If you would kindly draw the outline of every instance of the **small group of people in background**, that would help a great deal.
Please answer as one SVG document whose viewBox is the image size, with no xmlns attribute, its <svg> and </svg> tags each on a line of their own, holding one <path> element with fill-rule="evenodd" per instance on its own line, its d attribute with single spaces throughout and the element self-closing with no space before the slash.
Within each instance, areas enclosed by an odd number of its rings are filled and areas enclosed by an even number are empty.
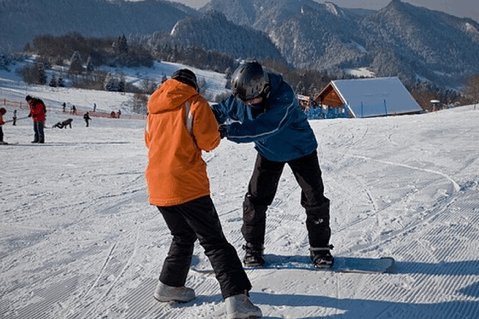
<svg viewBox="0 0 479 319">
<path fill-rule="evenodd" d="M 77 110 L 75 106 L 76 105 L 72 105 L 70 108 L 70 114 L 75 115 L 77 115 Z M 62 105 L 62 109 L 63 113 L 66 113 L 66 108 L 67 106 L 65 102 Z"/>
<path fill-rule="evenodd" d="M 119 119 L 121 115 L 121 110 L 119 110 L 116 114 L 113 110 L 110 114 L 110 117 L 113 118 L 117 118 Z"/>
<path fill-rule="evenodd" d="M 47 109 L 42 99 L 27 95 L 25 98 L 29 107 L 29 112 L 28 116 L 20 119 L 24 119 L 31 117 L 33 121 L 34 137 L 33 141 L 30 143 L 37 143 L 41 144 L 45 143 L 45 131 L 44 133 Z M 0 109 L 0 145 L 7 145 L 8 143 L 4 141 L 3 125 L 8 122 L 12 122 L 13 127 L 17 125 L 17 110 L 13 110 L 13 116 L 12 120 L 5 121 L 4 116 L 7 112 L 6 108 L 2 107 Z M 59 128 L 61 129 L 69 127 L 71 130 L 73 119 L 69 118 L 58 122 L 51 128 Z M 90 112 L 86 112 L 83 116 L 86 126 L 89 127 L 92 119 L 90 116 Z M 71 114 L 77 114 L 76 106 L 72 105 L 71 108 Z M 62 110 L 65 114 L 67 105 L 64 101 L 62 104 Z M 111 112 L 116 115 L 114 116 L 119 118 L 122 112 L 118 110 L 118 117 L 115 112 Z M 93 107 L 94 112 L 96 109 L 96 102 Z"/>
</svg>

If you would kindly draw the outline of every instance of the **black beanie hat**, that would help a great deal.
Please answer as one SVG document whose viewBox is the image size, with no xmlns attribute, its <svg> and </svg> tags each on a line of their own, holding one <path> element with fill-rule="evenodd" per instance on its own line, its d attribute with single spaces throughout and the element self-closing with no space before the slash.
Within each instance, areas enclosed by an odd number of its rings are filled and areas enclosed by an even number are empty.
<svg viewBox="0 0 479 319">
<path fill-rule="evenodd" d="M 189 85 L 198 91 L 198 89 L 197 80 L 195 75 L 191 70 L 187 69 L 180 69 L 173 73 L 172 77 L 171 78 L 179 81 L 185 84 Z"/>
<path fill-rule="evenodd" d="M 27 101 L 32 100 L 30 99 L 34 99 L 29 95 L 27 95 L 25 99 Z"/>
</svg>

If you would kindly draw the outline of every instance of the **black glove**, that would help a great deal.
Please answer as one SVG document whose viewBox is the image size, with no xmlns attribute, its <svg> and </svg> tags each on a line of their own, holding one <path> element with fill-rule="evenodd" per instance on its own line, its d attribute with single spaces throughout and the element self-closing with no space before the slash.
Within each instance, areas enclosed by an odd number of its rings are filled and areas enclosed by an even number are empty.
<svg viewBox="0 0 479 319">
<path fill-rule="evenodd" d="M 32 115 L 33 114 L 29 113 L 28 117 L 32 117 Z"/>
<path fill-rule="evenodd" d="M 220 124 L 218 129 L 220 134 L 221 139 L 225 138 L 226 136 L 227 138 L 227 125 L 223 124 Z"/>
</svg>

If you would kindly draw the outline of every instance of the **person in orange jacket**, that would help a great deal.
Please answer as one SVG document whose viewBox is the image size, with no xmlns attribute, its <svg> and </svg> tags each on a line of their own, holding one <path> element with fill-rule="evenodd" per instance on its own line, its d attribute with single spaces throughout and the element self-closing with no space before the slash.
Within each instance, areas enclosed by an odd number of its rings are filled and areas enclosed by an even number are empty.
<svg viewBox="0 0 479 319">
<path fill-rule="evenodd" d="M 40 99 L 31 97 L 30 95 L 26 95 L 26 100 L 30 106 L 30 110 L 29 117 L 32 117 L 33 121 L 34 129 L 34 139 L 31 143 L 44 143 L 45 139 L 44 134 L 44 128 L 46 117 L 46 108 L 44 102 Z"/>
<path fill-rule="evenodd" d="M 219 145 L 221 139 L 216 120 L 207 101 L 199 94 L 196 76 L 190 69 L 180 69 L 173 74 L 171 79 L 164 82 L 151 96 L 148 103 L 147 126 L 145 130 L 145 142 L 148 149 L 148 163 L 145 175 L 148 187 L 149 203 L 158 207 L 173 237 L 168 255 L 164 261 L 158 284 L 154 293 L 156 300 L 164 302 L 175 301 L 188 302 L 196 297 L 193 289 L 185 287 L 186 278 L 190 267 L 195 241 L 198 239 L 211 263 L 219 283 L 222 295 L 225 300 L 228 318 L 258 318 L 262 316 L 260 309 L 252 304 L 248 297 L 251 285 L 235 249 L 225 238 L 217 212 L 210 196 L 209 182 L 206 169 L 206 164 L 202 158 L 202 151 L 211 151 Z"/>
</svg>

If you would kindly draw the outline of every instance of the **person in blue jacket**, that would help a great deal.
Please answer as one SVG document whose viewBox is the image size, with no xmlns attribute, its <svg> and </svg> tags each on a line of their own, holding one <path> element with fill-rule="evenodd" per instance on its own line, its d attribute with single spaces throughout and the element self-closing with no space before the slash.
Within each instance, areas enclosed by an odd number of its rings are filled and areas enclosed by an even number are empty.
<svg viewBox="0 0 479 319">
<path fill-rule="evenodd" d="M 231 79 L 232 95 L 217 104 L 211 106 L 219 124 L 221 136 L 237 143 L 254 142 L 258 154 L 243 205 L 243 224 L 241 230 L 246 243 L 243 247 L 245 251 L 244 264 L 251 267 L 262 266 L 265 262 L 263 257 L 267 207 L 272 203 L 285 164 L 289 165 L 301 189 L 301 204 L 305 209 L 311 259 L 314 265 L 319 268 L 332 267 L 334 259 L 330 251 L 333 247 L 328 243 L 331 237 L 329 199 L 324 196 L 324 187 L 316 149 L 318 145 L 315 136 L 291 86 L 284 81 L 281 75 L 264 71 L 260 63 L 253 61 L 241 64 L 234 72 Z"/>
</svg>

